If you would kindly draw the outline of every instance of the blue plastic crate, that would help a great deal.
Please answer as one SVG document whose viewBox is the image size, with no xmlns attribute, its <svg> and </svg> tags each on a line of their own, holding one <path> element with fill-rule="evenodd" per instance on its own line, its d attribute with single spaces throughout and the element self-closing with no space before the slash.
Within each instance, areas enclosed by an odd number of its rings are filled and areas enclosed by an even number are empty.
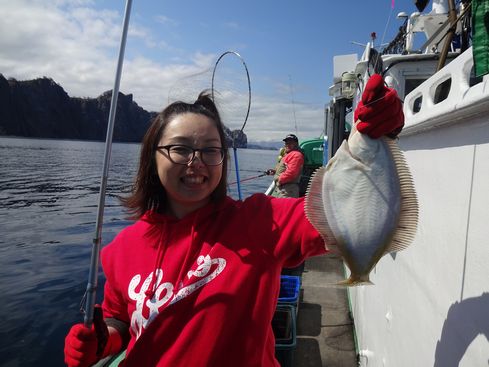
<svg viewBox="0 0 489 367">
<path fill-rule="evenodd" d="M 292 367 L 294 364 L 294 356 L 297 343 L 296 338 L 296 318 L 295 309 L 292 305 L 278 304 L 272 322 L 272 327 L 275 338 L 275 357 L 282 367 Z"/>
<path fill-rule="evenodd" d="M 281 280 L 279 296 L 278 301 L 279 303 L 296 304 L 298 303 L 299 296 L 300 290 L 300 277 L 298 276 L 281 275 Z"/>
</svg>

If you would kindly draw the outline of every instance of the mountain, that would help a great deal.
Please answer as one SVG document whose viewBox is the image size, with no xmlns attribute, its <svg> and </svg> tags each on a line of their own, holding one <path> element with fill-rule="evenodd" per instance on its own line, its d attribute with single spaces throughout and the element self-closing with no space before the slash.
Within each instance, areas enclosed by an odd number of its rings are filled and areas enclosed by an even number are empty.
<svg viewBox="0 0 489 367">
<path fill-rule="evenodd" d="M 39 138 L 70 139 L 104 141 L 106 137 L 107 126 L 111 100 L 112 91 L 108 91 L 96 98 L 86 98 L 70 97 L 59 84 L 50 78 L 45 77 L 26 81 L 18 81 L 12 78 L 7 79 L 0 73 L 0 135 Z M 132 94 L 119 93 L 114 130 L 113 140 L 121 142 L 140 142 L 146 131 L 151 121 L 158 113 L 148 112 L 134 102 Z M 227 131 L 228 145 L 231 146 L 232 136 L 234 135 L 237 147 L 245 148 L 247 143 L 246 135 L 238 131 Z"/>
<path fill-rule="evenodd" d="M 247 144 L 247 148 L 251 149 L 266 150 L 277 150 L 281 149 L 279 147 L 283 145 L 283 144 L 278 147 L 272 146 L 268 146 L 259 144 L 252 142 L 254 143 L 249 143 Z"/>
<path fill-rule="evenodd" d="M 91 140 L 105 140 L 112 92 L 108 91 L 96 98 L 72 98 L 65 92 L 63 88 L 51 79 L 46 77 L 27 81 L 18 81 L 11 78 L 7 80 L 4 76 L 0 74 L 0 135 L 6 135 L 39 138 L 49 138 Z M 131 94 L 127 95 L 119 92 L 113 141 L 132 142 L 140 142 L 151 120 L 157 114 L 145 111 L 134 102 Z"/>
<path fill-rule="evenodd" d="M 283 141 L 253 141 L 248 143 L 248 148 L 258 149 L 269 150 L 278 150 L 283 147 Z"/>
</svg>

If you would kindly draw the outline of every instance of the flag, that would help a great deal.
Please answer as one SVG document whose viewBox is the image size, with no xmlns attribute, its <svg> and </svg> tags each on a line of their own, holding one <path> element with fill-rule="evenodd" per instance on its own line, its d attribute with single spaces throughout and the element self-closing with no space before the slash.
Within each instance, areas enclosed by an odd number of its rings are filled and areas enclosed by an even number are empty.
<svg viewBox="0 0 489 367">
<path fill-rule="evenodd" d="M 475 74 L 476 77 L 484 75 L 489 73 L 489 35 L 486 23 L 489 16 L 489 1 L 485 0 L 474 0 L 472 4 L 472 18 L 473 27 L 472 31 L 473 41 L 473 55 Z"/>
</svg>

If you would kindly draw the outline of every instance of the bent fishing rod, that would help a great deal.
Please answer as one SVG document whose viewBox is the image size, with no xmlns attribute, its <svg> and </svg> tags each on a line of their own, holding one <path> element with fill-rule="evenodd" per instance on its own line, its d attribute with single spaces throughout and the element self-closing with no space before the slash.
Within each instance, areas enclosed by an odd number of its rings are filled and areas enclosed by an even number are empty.
<svg viewBox="0 0 489 367">
<path fill-rule="evenodd" d="M 111 153 L 113 132 L 120 84 L 121 75 L 128 29 L 132 0 L 126 0 L 125 12 L 117 66 L 114 85 L 112 93 L 105 147 L 103 166 L 99 195 L 98 211 L 92 248 L 90 268 L 87 286 L 84 298 L 86 298 L 85 309 L 81 311 L 84 312 L 84 324 L 87 328 L 91 328 L 94 317 L 94 311 L 95 299 L 98 281 L 98 272 L 101 242 L 101 238 L 105 200 L 109 166 Z"/>
</svg>

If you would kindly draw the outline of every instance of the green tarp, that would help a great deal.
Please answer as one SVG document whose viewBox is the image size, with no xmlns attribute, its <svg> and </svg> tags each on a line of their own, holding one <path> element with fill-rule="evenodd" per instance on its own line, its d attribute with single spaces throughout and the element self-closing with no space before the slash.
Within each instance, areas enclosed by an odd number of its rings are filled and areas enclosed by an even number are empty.
<svg viewBox="0 0 489 367">
<path fill-rule="evenodd" d="M 473 39 L 472 46 L 473 44 L 473 55 L 475 76 L 478 77 L 489 73 L 489 0 L 472 0 L 472 7 Z"/>
</svg>

